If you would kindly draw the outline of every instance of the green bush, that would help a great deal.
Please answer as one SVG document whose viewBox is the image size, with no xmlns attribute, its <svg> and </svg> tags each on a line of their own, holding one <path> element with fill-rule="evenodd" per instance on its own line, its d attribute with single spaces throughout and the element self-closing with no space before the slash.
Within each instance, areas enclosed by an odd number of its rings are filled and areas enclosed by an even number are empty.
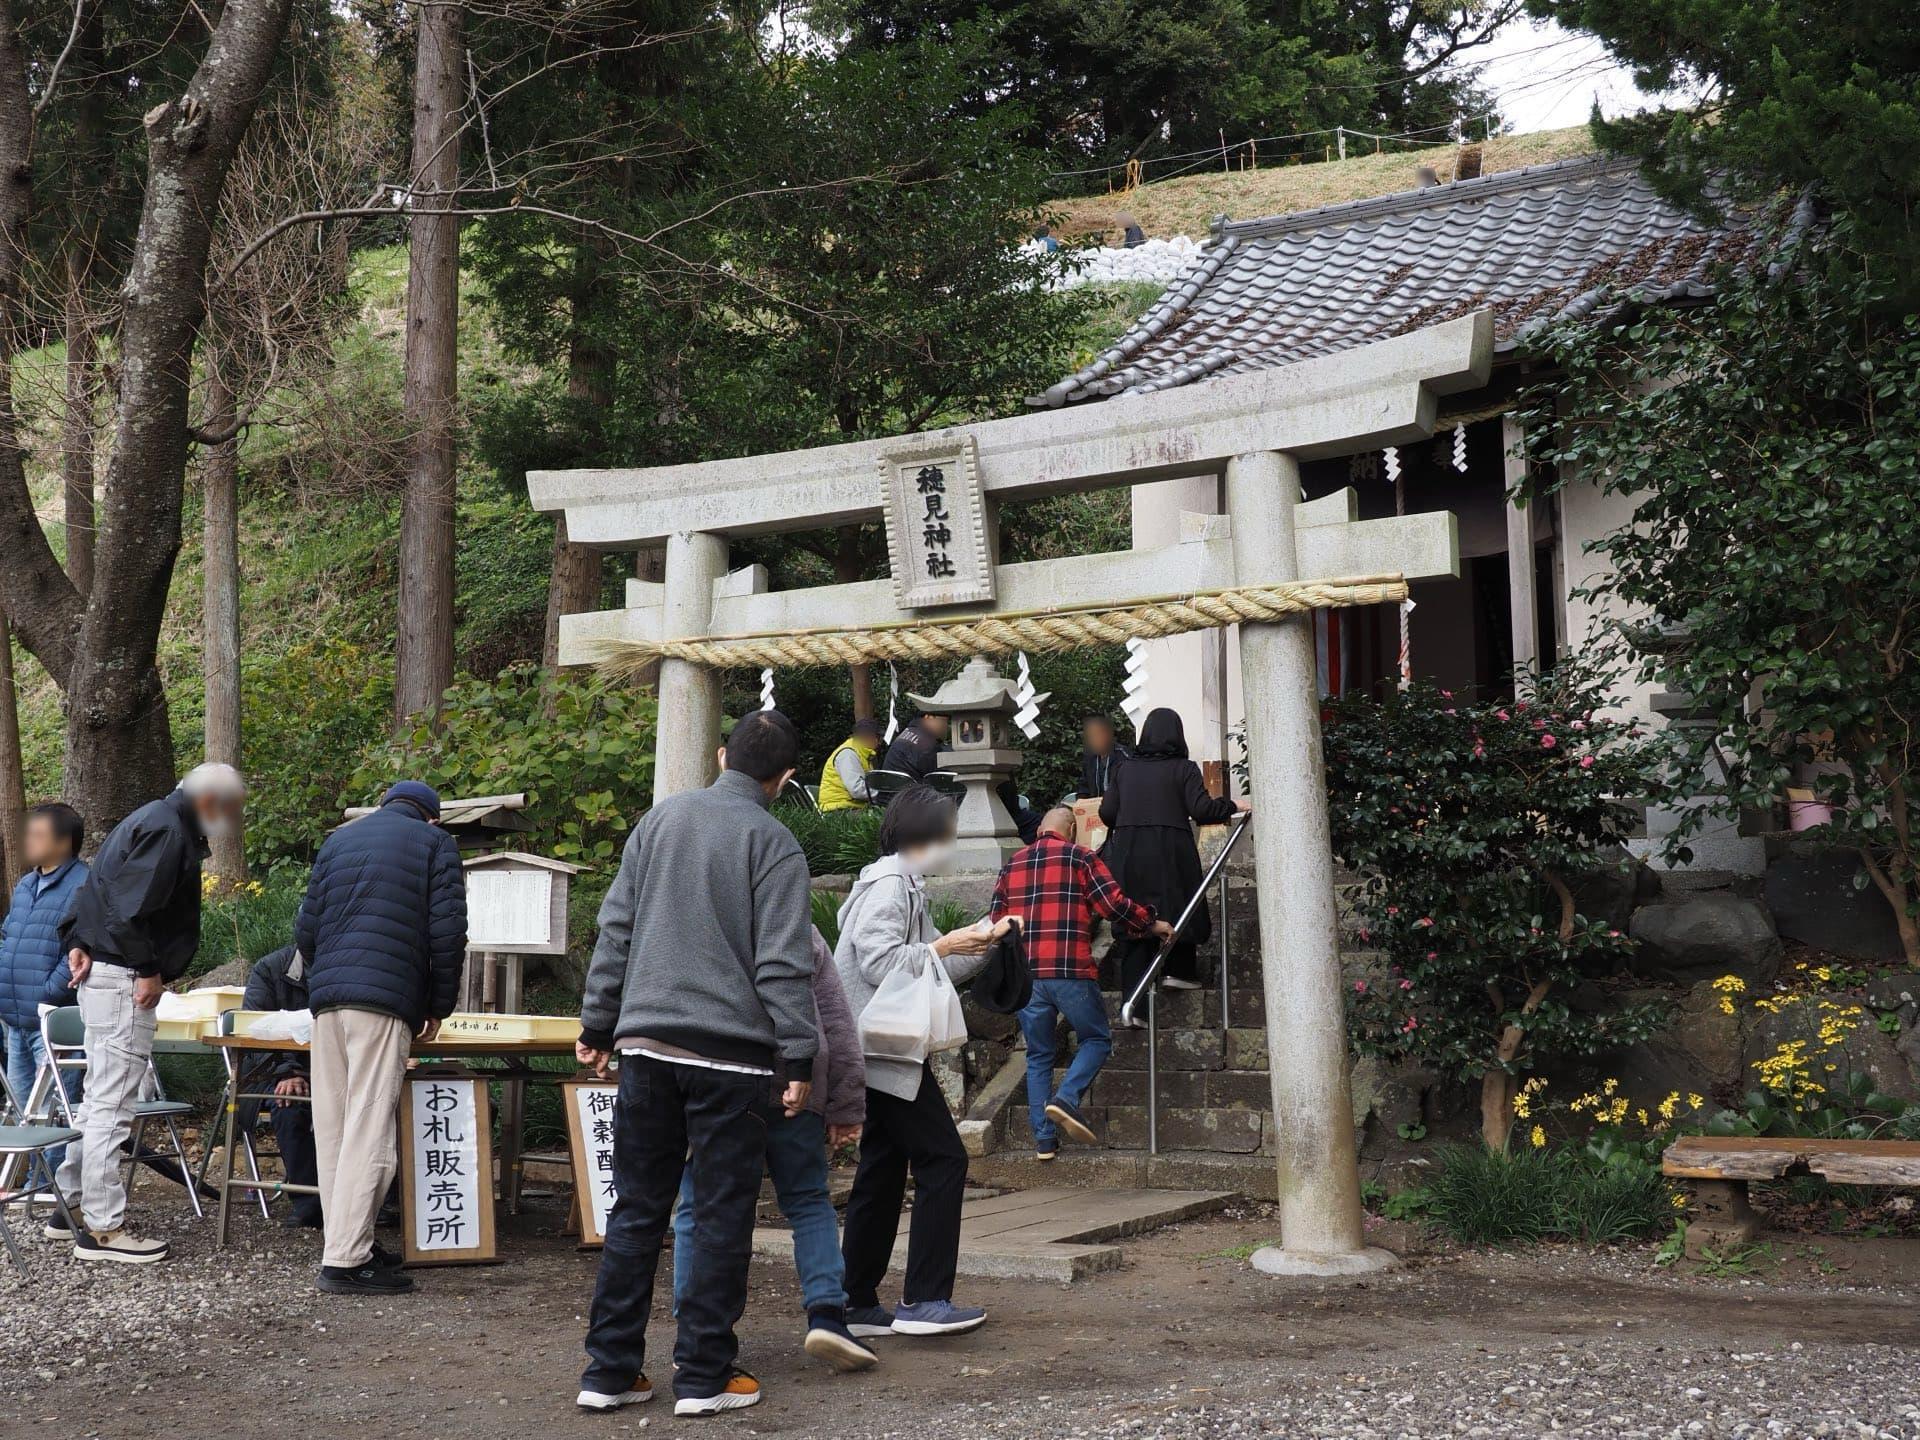
<svg viewBox="0 0 1920 1440">
<path fill-rule="evenodd" d="M 307 884 L 307 868 L 285 865 L 251 881 L 229 894 L 217 896 L 209 892 L 203 900 L 199 949 L 187 972 L 194 978 L 234 959 L 250 963 L 294 940 L 294 927 Z"/>
<path fill-rule="evenodd" d="M 405 737 L 370 749 L 349 788 L 362 802 L 375 798 L 394 778 L 425 780 L 448 796 L 525 792 L 532 829 L 521 842 L 529 850 L 592 867 L 614 864 L 635 816 L 645 809 L 651 797 L 656 701 L 645 693 L 591 676 L 552 675 L 523 664 L 511 667 L 493 681 L 467 679 L 448 690 L 439 730 L 423 724 Z"/>
<path fill-rule="evenodd" d="M 255 865 L 309 864 L 329 831 L 338 824 L 362 756 L 386 730 L 392 703 L 392 658 L 336 637 L 296 645 L 285 652 L 242 663 L 242 705 L 246 717 L 245 768 L 250 779 L 246 839 L 249 858 Z"/>
<path fill-rule="evenodd" d="M 1385 953 L 1388 973 L 1356 981 L 1349 999 L 1355 1048 L 1391 1060 L 1414 1058 L 1481 1084 L 1482 1140 L 1500 1150 L 1514 1121 L 1519 1072 L 1554 1057 L 1587 1054 L 1640 1041 L 1663 1019 L 1663 1007 L 1651 1003 L 1575 1009 L 1567 997 L 1596 963 L 1611 964 L 1630 951 L 1632 942 L 1604 919 L 1579 913 L 1574 890 L 1584 878 L 1621 863 L 1619 847 L 1635 820 L 1623 800 L 1648 793 L 1659 775 L 1654 745 L 1603 710 L 1603 686 L 1570 662 L 1510 704 L 1468 702 L 1423 682 L 1380 701 L 1355 696 L 1335 703 L 1324 735 L 1335 852 L 1347 867 L 1369 878 L 1354 907 L 1362 943 Z"/>
<path fill-rule="evenodd" d="M 811 875 L 856 874 L 878 857 L 878 833 L 883 811 L 876 806 L 822 813 L 800 803 L 780 803 L 772 812 L 787 825 L 800 843 Z"/>
<path fill-rule="evenodd" d="M 1428 1188 L 1424 1212 L 1458 1242 L 1504 1246 L 1559 1238 L 1595 1243 L 1652 1237 L 1670 1227 L 1675 1212 L 1670 1194 L 1656 1167 L 1640 1155 L 1616 1152 L 1603 1159 L 1586 1151 L 1545 1146 L 1521 1148 L 1509 1153 L 1473 1143 L 1444 1146 L 1439 1154 L 1441 1168 Z"/>
</svg>

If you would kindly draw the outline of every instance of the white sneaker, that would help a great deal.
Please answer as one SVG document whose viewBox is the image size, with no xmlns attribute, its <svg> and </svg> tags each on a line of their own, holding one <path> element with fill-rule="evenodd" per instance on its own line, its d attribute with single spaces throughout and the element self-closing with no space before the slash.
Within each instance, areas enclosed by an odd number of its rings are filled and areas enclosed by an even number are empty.
<svg viewBox="0 0 1920 1440">
<path fill-rule="evenodd" d="M 1176 991 L 1193 991 L 1201 988 L 1199 982 L 1177 977 L 1167 976 L 1162 979 L 1160 983 L 1164 989 Z"/>
<path fill-rule="evenodd" d="M 123 1228 L 102 1234 L 91 1231 L 83 1225 L 75 1234 L 75 1255 L 77 1259 L 130 1264 L 146 1264 L 164 1261 L 170 1252 L 168 1242 L 161 1240 L 146 1240 Z"/>
<path fill-rule="evenodd" d="M 654 1398 L 654 1391 L 650 1381 L 643 1374 L 631 1389 L 617 1394 L 581 1389 L 576 1398 L 577 1407 L 590 1410 L 611 1410 L 650 1401 Z"/>
</svg>

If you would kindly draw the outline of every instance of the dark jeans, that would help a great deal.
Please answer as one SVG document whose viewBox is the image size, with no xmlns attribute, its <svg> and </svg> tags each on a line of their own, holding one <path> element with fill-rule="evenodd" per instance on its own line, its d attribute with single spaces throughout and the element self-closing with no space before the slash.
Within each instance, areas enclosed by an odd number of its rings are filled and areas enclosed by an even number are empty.
<svg viewBox="0 0 1920 1440">
<path fill-rule="evenodd" d="M 310 1105 L 302 1101 L 271 1107 L 269 1114 L 286 1179 L 289 1183 L 312 1186 L 318 1184 L 317 1156 Z M 299 1223 L 316 1226 L 322 1222 L 322 1208 L 318 1195 L 294 1194 L 290 1197 L 293 1216 Z"/>
<path fill-rule="evenodd" d="M 897 1237 L 909 1169 L 916 1185 L 902 1298 L 907 1304 L 951 1299 L 954 1286 L 967 1158 L 954 1121 L 931 1070 L 924 1068 L 917 1096 L 909 1102 L 869 1087 L 859 1163 L 845 1215 L 842 1238 L 849 1308 L 875 1307 Z"/>
<path fill-rule="evenodd" d="M 768 1124 L 774 1112 L 772 1079 L 628 1055 L 621 1062 L 614 1135 L 615 1203 L 610 1213 L 586 1339 L 590 1362 L 582 1376 L 582 1388 L 615 1395 L 631 1388 L 643 1371 L 646 1331 L 662 1244 L 685 1169 L 691 1167 L 694 1189 L 692 1246 L 674 1259 L 689 1275 L 674 1352 L 674 1392 L 680 1398 L 713 1396 L 725 1388 L 739 1348 L 734 1328 L 745 1308 L 753 1222 L 764 1167 Z"/>
</svg>

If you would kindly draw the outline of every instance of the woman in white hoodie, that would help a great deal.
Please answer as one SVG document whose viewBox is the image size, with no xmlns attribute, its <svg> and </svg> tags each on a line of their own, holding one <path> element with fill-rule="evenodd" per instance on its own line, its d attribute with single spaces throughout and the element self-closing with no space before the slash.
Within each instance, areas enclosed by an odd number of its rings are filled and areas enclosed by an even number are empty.
<svg viewBox="0 0 1920 1440">
<path fill-rule="evenodd" d="M 867 1061 L 867 1108 L 858 1168 L 842 1226 L 848 1327 L 855 1336 L 953 1334 L 975 1329 L 985 1321 L 985 1311 L 952 1303 L 967 1158 L 953 1118 L 928 1065 L 871 1056 Z M 982 970 L 991 931 L 974 925 L 941 935 L 933 923 L 923 877 L 943 870 L 952 857 L 957 812 L 952 801 L 925 785 L 913 785 L 891 799 L 879 835 L 881 858 L 864 869 L 839 913 L 841 929 L 834 960 L 855 1017 L 861 1017 L 882 982 L 895 970 L 921 975 L 929 965 L 939 965 L 957 986 Z M 901 1306 L 889 1312 L 877 1297 L 897 1236 L 909 1169 L 916 1185 Z"/>
</svg>

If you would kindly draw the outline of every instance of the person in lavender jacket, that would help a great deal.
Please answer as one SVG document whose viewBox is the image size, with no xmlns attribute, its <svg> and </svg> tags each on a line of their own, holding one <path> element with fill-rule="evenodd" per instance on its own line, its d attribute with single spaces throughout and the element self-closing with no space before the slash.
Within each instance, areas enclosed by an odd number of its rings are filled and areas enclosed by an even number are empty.
<svg viewBox="0 0 1920 1440">
<path fill-rule="evenodd" d="M 857 1027 L 828 945 L 817 929 L 812 931 L 814 962 L 812 990 L 820 1039 L 815 1058 L 815 1080 L 807 1107 L 797 1116 L 775 1119 L 767 1131 L 766 1158 L 780 1210 L 792 1228 L 794 1256 L 809 1324 L 803 1348 L 841 1372 L 864 1370 L 878 1364 L 878 1356 L 854 1337 L 847 1327 L 844 1265 L 835 1210 L 828 1189 L 829 1152 L 860 1140 L 866 1111 L 866 1071 Z M 674 1221 L 676 1254 L 689 1253 L 693 1226 L 692 1174 L 690 1168 L 683 1181 Z M 676 1265 L 674 1298 L 676 1313 L 689 1276 Z"/>
</svg>

